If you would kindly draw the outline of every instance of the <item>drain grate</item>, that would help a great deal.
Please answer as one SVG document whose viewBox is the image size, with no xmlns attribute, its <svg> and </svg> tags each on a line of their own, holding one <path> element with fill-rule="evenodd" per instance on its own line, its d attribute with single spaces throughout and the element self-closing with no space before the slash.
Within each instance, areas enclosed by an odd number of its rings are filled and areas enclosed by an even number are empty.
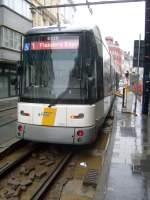
<svg viewBox="0 0 150 200">
<path fill-rule="evenodd" d="M 88 171 L 84 177 L 83 184 L 83 185 L 96 187 L 98 182 L 98 171 L 94 169 L 92 169 L 88 170 Z"/>
<path fill-rule="evenodd" d="M 123 137 L 136 137 L 136 132 L 135 127 L 120 127 L 121 135 Z"/>
<path fill-rule="evenodd" d="M 146 172 L 150 172 L 150 159 L 146 158 L 148 159 L 141 159 L 141 171 Z"/>
</svg>

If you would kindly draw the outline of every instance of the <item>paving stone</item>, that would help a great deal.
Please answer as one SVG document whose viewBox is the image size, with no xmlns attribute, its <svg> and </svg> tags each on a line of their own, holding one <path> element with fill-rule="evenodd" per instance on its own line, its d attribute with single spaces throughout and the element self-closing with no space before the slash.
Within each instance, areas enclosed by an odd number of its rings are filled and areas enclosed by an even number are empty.
<svg viewBox="0 0 150 200">
<path fill-rule="evenodd" d="M 54 161 L 55 159 L 53 155 L 51 154 L 52 155 L 48 155 L 47 158 L 49 161 Z"/>
<path fill-rule="evenodd" d="M 42 159 L 44 160 L 39 160 L 39 164 L 41 165 L 45 165 L 45 164 L 47 161 L 47 159 Z"/>
<path fill-rule="evenodd" d="M 46 166 L 50 166 L 56 163 L 53 161 L 49 161 L 45 163 Z"/>
<path fill-rule="evenodd" d="M 20 169 L 20 174 L 24 174 L 26 171 L 26 166 L 22 166 Z"/>
<path fill-rule="evenodd" d="M 53 191 L 52 191 L 50 196 L 52 200 L 59 200 L 60 198 L 60 194 L 57 194 L 59 193 L 55 190 Z"/>
<path fill-rule="evenodd" d="M 39 160 L 43 160 L 47 159 L 45 155 L 41 155 L 39 158 Z"/>
<path fill-rule="evenodd" d="M 32 181 L 29 179 L 25 180 L 20 182 L 22 183 L 19 185 L 24 186 L 28 186 L 32 184 Z"/>
<path fill-rule="evenodd" d="M 25 186 L 20 186 L 20 188 L 22 191 L 26 191 L 27 187 Z"/>
<path fill-rule="evenodd" d="M 33 166 L 22 166 L 20 169 L 20 174 L 27 175 L 33 170 L 36 168 Z"/>
<path fill-rule="evenodd" d="M 18 197 L 16 197 L 11 200 L 20 200 L 20 198 Z"/>
<path fill-rule="evenodd" d="M 10 185 L 19 186 L 20 182 L 16 179 L 10 178 L 7 183 L 9 184 L 7 185 Z"/>
<path fill-rule="evenodd" d="M 6 198 L 5 195 L 6 195 L 8 191 L 4 190 L 6 191 L 2 191 L 0 195 L 0 199 L 5 198 Z"/>
<path fill-rule="evenodd" d="M 27 166 L 28 171 L 27 169 L 27 176 L 31 171 L 35 170 L 35 166 L 31 165 L 32 166 Z"/>
<path fill-rule="evenodd" d="M 32 158 L 37 158 L 37 154 L 36 153 L 32 153 Z"/>
<path fill-rule="evenodd" d="M 0 190 L 2 190 L 4 188 L 1 184 L 0 186 Z"/>
<path fill-rule="evenodd" d="M 3 197 L 0 196 L 0 200 L 7 200 L 7 198 Z"/>
<path fill-rule="evenodd" d="M 71 164 L 70 162 L 68 166 L 71 167 L 73 167 L 77 164 L 75 162 L 71 162 Z"/>
<path fill-rule="evenodd" d="M 68 182 L 68 178 L 64 177 L 62 177 L 59 181 L 58 183 L 62 186 Z"/>
<path fill-rule="evenodd" d="M 45 176 L 47 174 L 47 170 L 44 170 L 36 173 L 36 177 L 40 179 L 44 177 L 42 176 Z"/>
<path fill-rule="evenodd" d="M 29 174 L 29 179 L 31 179 L 33 181 L 36 176 L 35 171 L 31 171 Z"/>
<path fill-rule="evenodd" d="M 11 185 L 11 187 L 14 191 L 15 190 L 20 186 L 18 185 Z"/>
<path fill-rule="evenodd" d="M 18 197 L 11 197 L 13 198 L 9 198 L 9 200 L 20 200 L 20 198 Z"/>
<path fill-rule="evenodd" d="M 6 189 L 2 192 L 2 196 L 4 193 L 4 195 L 8 193 L 8 189 Z"/>
<path fill-rule="evenodd" d="M 16 197 L 20 196 L 22 189 L 21 191 L 21 187 L 18 187 L 14 194 L 11 196 Z"/>
<path fill-rule="evenodd" d="M 16 191 L 11 189 L 8 189 L 8 191 L 5 195 L 6 198 L 10 198 L 14 195 Z"/>
</svg>

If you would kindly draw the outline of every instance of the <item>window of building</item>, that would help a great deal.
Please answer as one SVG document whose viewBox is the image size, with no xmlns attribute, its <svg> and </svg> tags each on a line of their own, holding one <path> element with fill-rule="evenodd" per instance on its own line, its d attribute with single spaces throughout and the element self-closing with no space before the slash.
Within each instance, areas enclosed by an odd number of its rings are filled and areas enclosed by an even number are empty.
<svg viewBox="0 0 150 200">
<path fill-rule="evenodd" d="M 0 48 L 2 45 L 2 40 L 3 42 L 2 37 L 2 29 L 0 27 Z"/>
<path fill-rule="evenodd" d="M 3 34 L 3 42 L 2 46 L 7 47 L 11 46 L 9 44 L 9 29 L 5 28 L 2 28 Z"/>
<path fill-rule="evenodd" d="M 20 50 L 21 34 L 20 36 L 20 34 L 16 32 L 16 34 L 14 31 L 14 41 L 13 39 L 14 44 L 12 45 L 14 45 L 14 49 L 19 49 Z"/>
<path fill-rule="evenodd" d="M 0 29 L 1 37 L 0 42 L 1 40 L 0 45 L 0 46 L 16 50 L 20 50 L 20 46 L 21 38 L 22 35 L 21 34 L 10 29 L 5 27 L 1 27 Z"/>
<path fill-rule="evenodd" d="M 31 19 L 32 19 L 31 11 L 30 8 L 30 4 L 24 0 L 2 0 L 2 4 L 7 6 L 12 9 L 16 12 L 23 16 L 28 18 Z"/>
</svg>

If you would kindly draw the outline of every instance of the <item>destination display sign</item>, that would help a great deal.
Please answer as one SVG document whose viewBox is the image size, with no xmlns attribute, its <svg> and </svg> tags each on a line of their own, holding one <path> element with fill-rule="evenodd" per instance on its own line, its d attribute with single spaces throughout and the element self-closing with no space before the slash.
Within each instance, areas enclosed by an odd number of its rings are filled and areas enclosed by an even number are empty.
<svg viewBox="0 0 150 200">
<path fill-rule="evenodd" d="M 59 49 L 57 50 L 66 49 L 78 49 L 79 47 L 79 36 L 71 35 L 72 36 L 60 35 L 50 35 L 52 36 L 40 37 L 38 39 L 37 35 L 35 40 L 35 36 L 31 37 L 30 38 L 30 42 L 28 39 L 24 44 L 24 51 L 30 51 L 30 50 L 34 51 L 43 50 L 52 50 Z"/>
<path fill-rule="evenodd" d="M 77 40 L 60 40 L 56 41 L 41 41 L 31 42 L 31 50 L 42 50 L 57 49 L 77 49 L 79 45 L 79 41 Z"/>
</svg>

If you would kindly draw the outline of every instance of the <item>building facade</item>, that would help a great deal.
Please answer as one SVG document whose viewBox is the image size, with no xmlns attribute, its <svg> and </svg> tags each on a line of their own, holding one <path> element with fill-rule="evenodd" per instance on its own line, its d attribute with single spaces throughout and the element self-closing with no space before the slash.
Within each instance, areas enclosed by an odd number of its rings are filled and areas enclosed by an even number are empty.
<svg viewBox="0 0 150 200">
<path fill-rule="evenodd" d="M 58 23 L 57 22 L 57 15 L 58 9 L 56 8 L 53 8 L 49 9 L 34 10 L 34 8 L 32 11 L 33 27 L 42 26 L 48 26 L 54 24 Z M 59 4 L 60 2 L 60 0 L 32 0 L 32 7 L 42 6 L 55 5 Z"/>
<path fill-rule="evenodd" d="M 60 23 L 66 24 L 64 23 L 71 23 L 73 20 L 75 16 L 76 12 L 76 7 L 74 6 L 71 7 L 53 8 L 42 9 L 36 10 L 37 9 L 32 9 L 32 15 L 33 23 L 33 27 L 42 26 L 47 26 Z M 57 5 L 62 4 L 72 4 L 75 2 L 72 0 L 32 0 L 32 6 L 33 8 L 39 6 Z"/>
<path fill-rule="evenodd" d="M 118 73 L 121 77 L 122 73 L 122 52 L 119 46 L 119 43 L 116 41 L 114 41 L 113 37 L 109 37 L 111 36 L 105 38 L 109 49 L 111 55 L 112 55 L 114 62 L 117 74 Z"/>
<path fill-rule="evenodd" d="M 20 58 L 20 54 L 21 38 L 27 30 L 29 30 L 32 26 L 32 17 L 30 9 L 30 3 L 25 0 L 0 0 L 0 98 L 10 97 L 12 96 L 16 96 L 16 84 L 15 86 L 14 81 L 16 78 L 16 61 L 21 59 Z"/>
<path fill-rule="evenodd" d="M 122 51 L 122 72 L 124 75 L 126 71 L 127 71 L 131 72 L 133 67 L 133 56 L 130 55 L 130 52 Z"/>
<path fill-rule="evenodd" d="M 60 8 L 59 11 L 60 15 L 61 23 L 65 24 L 70 23 L 73 21 L 77 10 L 75 6 L 71 6 L 73 7 L 68 7 Z M 61 0 L 61 4 L 74 4 L 74 1 L 72 0 Z"/>
</svg>

